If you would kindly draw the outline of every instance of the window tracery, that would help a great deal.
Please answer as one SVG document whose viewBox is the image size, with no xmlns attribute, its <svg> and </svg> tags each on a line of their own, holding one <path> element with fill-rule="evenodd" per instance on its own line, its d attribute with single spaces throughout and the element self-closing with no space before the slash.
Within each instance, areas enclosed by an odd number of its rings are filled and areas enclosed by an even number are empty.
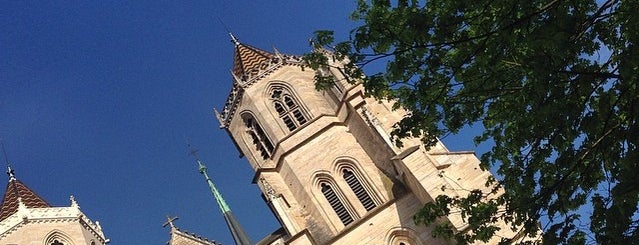
<svg viewBox="0 0 639 245">
<path fill-rule="evenodd" d="M 250 138 L 251 142 L 259 153 L 262 159 L 266 160 L 271 156 L 274 149 L 274 146 L 268 137 L 263 129 L 252 115 L 248 113 L 244 113 L 242 116 L 247 131 L 246 131 Z"/>
<path fill-rule="evenodd" d="M 304 124 L 308 121 L 308 117 L 304 113 L 301 107 L 292 94 L 289 90 L 282 86 L 273 86 L 271 89 L 270 94 L 275 110 L 280 118 L 284 123 L 289 130 L 292 131 Z"/>
<path fill-rule="evenodd" d="M 52 245 L 64 245 L 64 244 L 60 242 L 56 239 L 57 240 L 52 241 L 54 242 L 50 244 Z"/>
<path fill-rule="evenodd" d="M 45 240 L 43 241 L 45 245 L 73 245 L 72 241 L 67 235 L 62 232 L 58 230 L 53 230 L 47 235 Z"/>
</svg>

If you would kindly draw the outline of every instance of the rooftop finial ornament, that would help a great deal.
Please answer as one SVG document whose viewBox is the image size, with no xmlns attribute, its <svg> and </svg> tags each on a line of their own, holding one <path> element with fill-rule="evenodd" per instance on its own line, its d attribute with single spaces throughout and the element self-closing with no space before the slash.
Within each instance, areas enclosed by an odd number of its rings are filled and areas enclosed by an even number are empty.
<svg viewBox="0 0 639 245">
<path fill-rule="evenodd" d="M 240 45 L 240 43 L 238 39 L 231 33 L 229 31 L 230 38 L 231 36 L 231 40 L 236 46 L 239 45 Z"/>
<path fill-rule="evenodd" d="M 7 173 L 9 176 L 9 181 L 14 181 L 16 179 L 15 176 L 14 170 L 12 169 L 10 165 L 8 165 L 7 169 Z"/>
<path fill-rule="evenodd" d="M 172 229 L 175 228 L 174 224 L 173 222 L 178 219 L 180 218 L 178 216 L 172 217 L 168 215 L 167 216 L 167 223 L 166 221 L 163 225 L 163 227 L 166 227 L 167 225 L 171 227 Z"/>
</svg>

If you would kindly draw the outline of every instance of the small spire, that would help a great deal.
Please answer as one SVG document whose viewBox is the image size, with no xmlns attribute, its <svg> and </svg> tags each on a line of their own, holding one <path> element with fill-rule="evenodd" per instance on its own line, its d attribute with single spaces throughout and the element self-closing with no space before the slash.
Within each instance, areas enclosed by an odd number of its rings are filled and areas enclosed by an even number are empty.
<svg viewBox="0 0 639 245">
<path fill-rule="evenodd" d="M 194 156 L 198 165 L 199 172 L 204 176 L 207 183 L 212 193 L 215 198 L 229 229 L 234 240 L 237 245 L 251 245 L 253 244 L 248 236 L 242 227 L 239 223 L 236 218 L 209 176 L 207 170 L 207 168 L 202 162 L 197 154 L 198 150 L 194 148 L 187 142 L 188 146 L 190 149 L 190 155 Z"/>
<path fill-rule="evenodd" d="M 73 195 L 70 196 L 71 206 L 74 207 L 79 208 L 79 206 Z"/>
<path fill-rule="evenodd" d="M 229 31 L 230 38 L 231 36 L 231 40 L 236 46 L 240 45 L 240 43 L 238 39 L 230 32 Z"/>
<path fill-rule="evenodd" d="M 279 50 L 275 47 L 273 47 L 274 52 L 277 57 L 282 58 L 283 56 Z"/>
<path fill-rule="evenodd" d="M 230 74 L 231 73 L 235 83 L 239 83 L 237 84 L 243 83 L 242 79 L 236 75 L 233 71 L 234 70 L 230 70 Z"/>
<path fill-rule="evenodd" d="M 196 162 L 198 165 L 198 170 L 205 178 L 211 190 L 211 191 L 215 198 L 222 213 L 225 213 L 230 211 L 230 209 L 226 202 L 221 195 L 211 179 L 208 174 L 207 168 L 200 159 L 197 153 L 199 150 L 194 148 L 190 143 L 187 143 L 190 149 L 190 151 L 189 155 L 191 155 L 195 158 Z"/>
</svg>

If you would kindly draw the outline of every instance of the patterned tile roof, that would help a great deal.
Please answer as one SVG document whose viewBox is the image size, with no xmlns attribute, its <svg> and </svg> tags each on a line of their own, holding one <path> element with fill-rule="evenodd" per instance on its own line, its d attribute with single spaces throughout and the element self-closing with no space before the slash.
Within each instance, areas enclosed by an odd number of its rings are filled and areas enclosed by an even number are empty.
<svg viewBox="0 0 639 245">
<path fill-rule="evenodd" d="M 48 203 L 20 181 L 16 179 L 11 179 L 7 185 L 5 193 L 0 208 L 0 221 L 15 213 L 18 208 L 18 198 L 21 198 L 22 202 L 26 207 L 33 208 L 42 208 L 51 207 Z"/>
<path fill-rule="evenodd" d="M 255 75 L 260 71 L 260 67 L 262 63 L 267 62 L 276 56 L 275 55 L 266 51 L 244 44 L 235 41 L 235 46 L 233 70 L 233 74 L 238 77 L 242 77 L 245 75 Z"/>
</svg>

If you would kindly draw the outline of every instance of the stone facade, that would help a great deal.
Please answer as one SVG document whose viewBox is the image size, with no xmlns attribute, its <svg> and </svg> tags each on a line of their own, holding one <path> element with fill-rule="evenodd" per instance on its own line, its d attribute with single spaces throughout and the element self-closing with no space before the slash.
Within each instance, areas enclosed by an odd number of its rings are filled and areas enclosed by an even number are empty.
<svg viewBox="0 0 639 245">
<path fill-rule="evenodd" d="M 429 227 L 414 225 L 413 216 L 423 205 L 441 194 L 456 196 L 464 195 L 466 190 L 482 188 L 490 173 L 480 170 L 478 160 L 472 152 L 450 152 L 441 142 L 427 150 L 418 139 L 406 139 L 402 148 L 393 145 L 389 132 L 395 123 L 402 119 L 407 111 L 393 110 L 391 101 L 378 101 L 366 97 L 362 85 L 346 83 L 338 69 L 339 63 L 332 64 L 333 68 L 320 71 L 335 78 L 334 88 L 317 92 L 314 83 L 315 70 L 303 68 L 299 57 L 267 52 L 236 41 L 233 74 L 233 88 L 222 111 L 216 113 L 222 128 L 227 131 L 255 171 L 254 181 L 258 184 L 285 231 L 276 239 L 265 239 L 257 244 L 376 244 L 383 245 L 448 244 L 444 241 L 433 238 Z M 466 228 L 460 216 L 452 215 L 447 218 L 460 233 Z M 507 229 L 502 229 L 504 238 L 515 236 Z"/>
<path fill-rule="evenodd" d="M 13 171 L 9 169 L 10 177 L 1 206 L 2 216 L 0 223 L 0 244 L 5 245 L 103 245 L 108 243 L 98 222 L 93 222 L 84 215 L 74 198 L 70 198 L 71 202 L 69 207 L 52 207 L 25 185 L 13 176 Z"/>
<path fill-rule="evenodd" d="M 330 64 L 333 68 L 317 71 L 302 67 L 300 57 L 267 52 L 234 40 L 235 49 L 232 90 L 223 109 L 216 115 L 222 128 L 228 132 L 241 153 L 246 158 L 255 172 L 254 181 L 262 191 L 266 201 L 282 225 L 280 229 L 259 241 L 257 245 L 278 244 L 304 245 L 315 244 L 336 244 L 406 245 L 449 244 L 445 241 L 433 238 L 430 227 L 414 225 L 413 217 L 424 205 L 440 195 L 465 196 L 468 190 L 486 188 L 484 184 L 490 173 L 480 170 L 479 161 L 472 152 L 451 152 L 440 142 L 427 150 L 418 139 L 405 139 L 401 148 L 393 144 L 389 133 L 394 125 L 408 113 L 400 109 L 394 111 L 392 101 L 378 101 L 365 97 L 362 85 L 347 83 L 339 70 L 340 63 Z M 15 245 L 103 245 L 108 243 L 99 224 L 88 219 L 72 197 L 70 207 L 52 207 L 14 177 L 10 170 L 10 178 L 0 211 L 0 244 Z M 171 237 L 168 245 L 214 245 L 219 243 L 178 229 L 169 218 Z M 321 91 L 315 90 L 314 77 L 317 72 L 333 76 L 335 83 L 332 89 Z M 464 232 L 466 225 L 460 215 L 451 215 L 446 218 L 458 232 Z M 504 227 L 498 237 L 515 237 L 505 224 L 500 224 Z"/>
</svg>

